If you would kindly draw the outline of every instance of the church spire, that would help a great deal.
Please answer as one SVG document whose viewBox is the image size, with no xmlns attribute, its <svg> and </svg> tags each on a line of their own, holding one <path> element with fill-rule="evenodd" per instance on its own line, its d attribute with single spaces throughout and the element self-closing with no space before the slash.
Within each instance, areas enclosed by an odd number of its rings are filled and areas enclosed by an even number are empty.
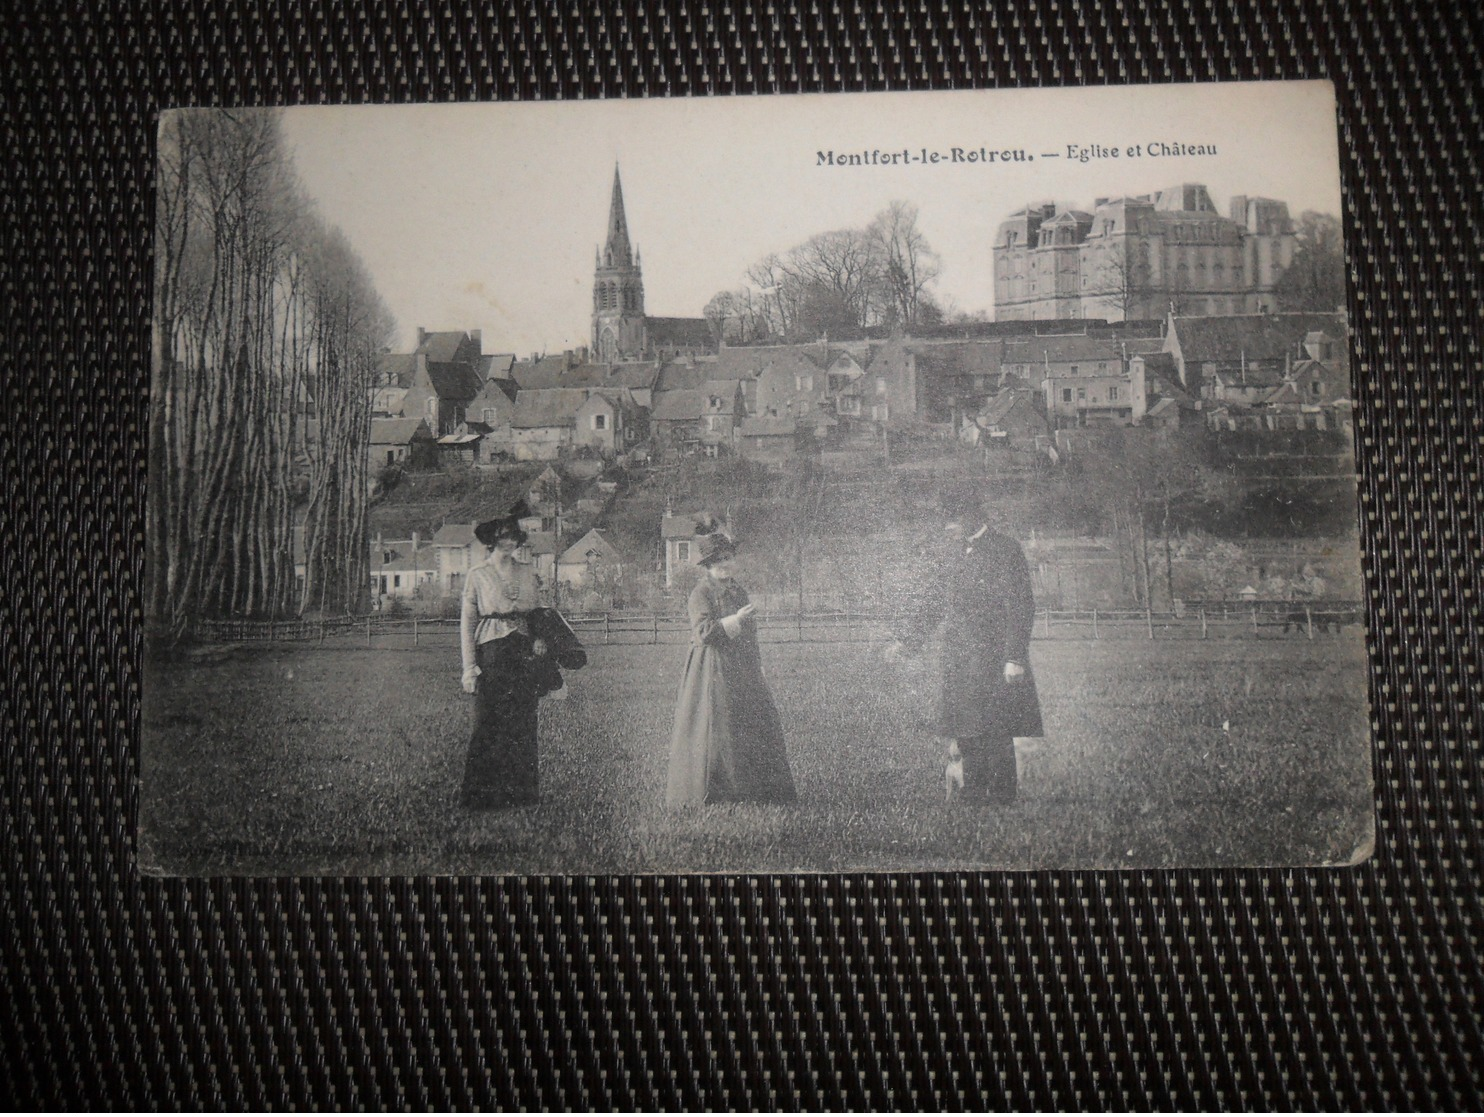
<svg viewBox="0 0 1484 1117">
<path fill-rule="evenodd" d="M 627 227 L 618 165 L 615 164 L 607 239 L 604 260 L 605 266 L 616 267 L 631 267 L 634 263 Z"/>
</svg>

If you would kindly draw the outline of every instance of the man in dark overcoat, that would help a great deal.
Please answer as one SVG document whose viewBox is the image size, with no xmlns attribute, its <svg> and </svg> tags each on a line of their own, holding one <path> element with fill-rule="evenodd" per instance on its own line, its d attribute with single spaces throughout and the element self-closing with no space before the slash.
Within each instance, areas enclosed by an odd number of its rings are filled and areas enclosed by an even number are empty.
<svg viewBox="0 0 1484 1117">
<path fill-rule="evenodd" d="M 964 799 L 1003 805 L 1014 801 L 1017 789 L 1016 737 L 1040 737 L 1043 733 L 1040 704 L 1028 653 L 1035 614 L 1030 575 L 1022 547 L 1016 540 L 990 527 L 977 494 L 957 490 L 944 499 L 949 541 L 939 571 L 927 573 L 922 595 L 897 650 L 916 651 L 938 625 L 943 622 L 942 687 L 936 729 L 961 754 Z"/>
</svg>

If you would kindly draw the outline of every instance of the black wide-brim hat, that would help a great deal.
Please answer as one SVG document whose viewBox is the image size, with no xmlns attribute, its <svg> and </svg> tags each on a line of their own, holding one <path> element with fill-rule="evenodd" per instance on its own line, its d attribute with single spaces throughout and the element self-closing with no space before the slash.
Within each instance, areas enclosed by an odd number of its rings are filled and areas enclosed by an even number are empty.
<svg viewBox="0 0 1484 1117">
<path fill-rule="evenodd" d="M 732 557 L 736 552 L 736 542 L 723 532 L 708 533 L 697 537 L 698 553 L 697 564 L 704 566 L 709 566 L 718 561 Z"/>
<path fill-rule="evenodd" d="M 525 543 L 528 537 L 520 525 L 520 520 L 530 515 L 531 511 L 525 500 L 520 500 L 504 516 L 496 517 L 477 524 L 474 529 L 475 538 L 486 547 L 493 547 L 501 538 L 513 538 L 519 543 Z"/>
</svg>

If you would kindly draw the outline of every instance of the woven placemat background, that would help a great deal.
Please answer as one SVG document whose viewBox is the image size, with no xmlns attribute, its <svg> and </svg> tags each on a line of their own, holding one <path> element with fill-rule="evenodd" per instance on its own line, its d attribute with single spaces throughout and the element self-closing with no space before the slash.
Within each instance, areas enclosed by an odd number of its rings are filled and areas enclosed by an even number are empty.
<svg viewBox="0 0 1484 1117">
<path fill-rule="evenodd" d="M 1 12 L 0 308 L 8 354 L 0 444 L 6 498 L 0 502 L 0 928 L 0 1103 L 59 1107 L 1257 1107 L 1480 1108 L 1480 687 L 1481 196 L 1479 70 L 1484 24 L 1476 4 L 1020 0 L 991 15 L 907 0 L 684 0 L 591 13 L 573 0 L 430 0 L 365 6 L 242 0 L 65 5 L 21 0 Z M 1315 77 L 1337 82 L 1360 390 L 1359 427 L 1380 822 L 1378 856 L 1359 870 L 706 879 L 154 881 L 134 870 L 153 115 L 165 105 L 599 97 Z"/>
</svg>

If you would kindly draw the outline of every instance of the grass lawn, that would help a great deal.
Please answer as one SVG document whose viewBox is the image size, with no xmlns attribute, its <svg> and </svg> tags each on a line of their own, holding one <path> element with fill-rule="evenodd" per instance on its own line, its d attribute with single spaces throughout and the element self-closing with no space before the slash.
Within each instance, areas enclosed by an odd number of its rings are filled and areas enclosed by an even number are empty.
<svg viewBox="0 0 1484 1117">
<path fill-rule="evenodd" d="M 1371 841 L 1373 803 L 1362 639 L 1349 634 L 1309 640 L 1040 641 L 1032 648 L 1048 735 L 1021 745 L 1021 801 L 1007 808 L 943 802 L 943 743 L 926 735 L 936 669 L 932 658 L 889 667 L 865 644 L 769 644 L 763 657 L 785 724 L 800 803 L 792 807 L 727 806 L 674 811 L 662 806 L 670 722 L 684 646 L 593 647 L 589 667 L 570 676 L 567 701 L 542 703 L 542 804 L 534 808 L 477 814 L 456 806 L 473 701 L 459 690 L 457 650 L 448 646 L 385 650 L 258 645 L 213 664 L 150 666 L 145 688 L 140 850 L 146 869 L 177 874 L 352 875 L 932 869 L 1344 863 L 1364 854 Z"/>
</svg>

